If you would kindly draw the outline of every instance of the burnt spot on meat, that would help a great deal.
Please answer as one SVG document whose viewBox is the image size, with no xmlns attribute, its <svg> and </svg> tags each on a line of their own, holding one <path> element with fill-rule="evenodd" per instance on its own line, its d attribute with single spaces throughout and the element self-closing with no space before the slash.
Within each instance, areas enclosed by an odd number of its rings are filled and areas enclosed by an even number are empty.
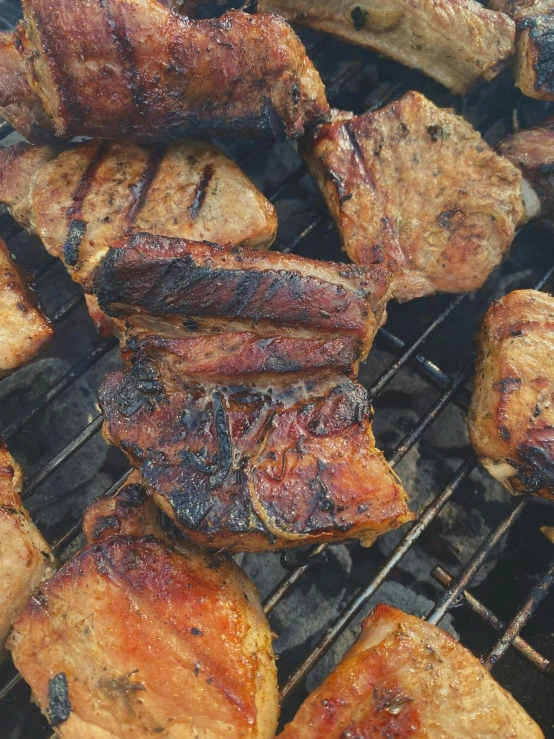
<svg viewBox="0 0 554 739">
<path fill-rule="evenodd" d="M 356 31 L 360 31 L 365 27 L 366 21 L 366 14 L 363 9 L 359 6 L 355 6 L 351 12 L 351 17 Z"/>
<path fill-rule="evenodd" d="M 87 228 L 87 223 L 81 219 L 71 220 L 64 246 L 64 260 L 67 265 L 74 266 L 79 262 L 79 250 L 85 233 Z"/>
<path fill-rule="evenodd" d="M 204 202 L 212 179 L 215 171 L 212 163 L 207 163 L 204 168 L 200 179 L 195 188 L 193 199 L 189 211 L 191 220 L 195 220 L 199 214 Z"/>
<path fill-rule="evenodd" d="M 115 400 L 119 411 L 124 417 L 130 417 L 140 410 L 152 411 L 155 401 L 160 399 L 163 389 L 158 380 L 157 372 L 151 364 L 139 361 L 133 367 L 130 373 L 124 377 Z M 99 398 L 102 402 L 102 394 Z"/>
<path fill-rule="evenodd" d="M 501 380 L 494 383 L 492 388 L 502 394 L 507 394 L 515 392 L 519 390 L 521 386 L 521 379 L 517 377 L 506 377 Z"/>
<path fill-rule="evenodd" d="M 48 681 L 47 698 L 48 702 L 47 709 L 47 714 L 51 725 L 55 727 L 66 721 L 71 714 L 72 706 L 69 696 L 67 678 L 65 672 L 60 672 Z"/>
<path fill-rule="evenodd" d="M 102 140 L 97 144 L 96 151 L 82 175 L 73 195 L 72 204 L 68 209 L 67 214 L 68 220 L 72 220 L 81 216 L 82 205 L 90 190 L 94 181 L 95 175 L 98 169 L 104 160 L 109 150 L 110 142 Z"/>
<path fill-rule="evenodd" d="M 537 446 L 525 445 L 519 447 L 517 451 L 519 457 L 523 464 L 517 468 L 517 477 L 521 483 L 525 492 L 529 494 L 536 494 L 546 490 L 552 494 L 554 491 L 554 460 L 549 452 L 545 448 Z"/>
<path fill-rule="evenodd" d="M 152 184 L 159 170 L 163 158 L 164 150 L 162 147 L 155 147 L 150 153 L 149 160 L 140 178 L 131 188 L 133 198 L 125 218 L 128 227 L 133 225 L 145 202 Z"/>
<path fill-rule="evenodd" d="M 543 14 L 529 15 L 517 22 L 518 31 L 529 30 L 529 39 L 533 46 L 533 56 L 535 61 L 533 68 L 536 75 L 536 88 L 546 93 L 554 94 L 554 17 Z"/>
<path fill-rule="evenodd" d="M 104 534 L 108 531 L 112 531 L 116 534 L 120 529 L 120 523 L 118 518 L 114 515 L 101 518 L 95 525 L 92 532 L 92 540 L 102 539 Z"/>
</svg>

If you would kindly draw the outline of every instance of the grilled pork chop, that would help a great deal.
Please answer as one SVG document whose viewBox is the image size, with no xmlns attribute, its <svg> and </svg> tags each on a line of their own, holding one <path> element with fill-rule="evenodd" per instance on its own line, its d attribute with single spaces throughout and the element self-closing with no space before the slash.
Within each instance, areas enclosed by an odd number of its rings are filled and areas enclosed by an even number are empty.
<svg viewBox="0 0 554 739">
<path fill-rule="evenodd" d="M 360 264 L 384 264 L 393 272 L 392 295 L 401 302 L 438 292 L 467 292 L 480 287 L 494 267 L 498 265 L 511 244 L 517 226 L 526 219 L 519 171 L 509 162 L 495 153 L 467 121 L 448 110 L 437 107 L 419 93 L 409 92 L 400 99 L 375 112 L 359 117 L 338 113 L 331 124 L 320 126 L 303 146 L 303 155 L 338 226 L 344 248 L 353 261 Z"/>
<path fill-rule="evenodd" d="M 486 315 L 477 338 L 477 357 L 473 396 L 468 416 L 468 427 L 471 443 L 485 468 L 513 494 L 529 493 L 554 500 L 554 297 L 532 290 L 518 290 L 493 303 Z"/>
<path fill-rule="evenodd" d="M 272 635 L 252 583 L 238 567 L 229 561 L 210 559 L 198 549 L 151 536 L 116 535 L 93 542 L 40 588 L 16 623 L 9 645 L 15 664 L 32 689 L 35 699 L 58 734 L 66 739 L 93 737 L 120 739 L 148 738 L 159 734 L 167 738 L 270 739 L 275 735 L 278 712 L 277 680 L 272 644 Z"/>
<path fill-rule="evenodd" d="M 523 129 L 508 137 L 499 144 L 499 152 L 507 158 L 523 172 L 523 184 L 534 191 L 538 198 L 537 214 L 543 224 L 548 225 L 550 229 L 554 229 L 554 116 L 535 127 L 530 129 Z"/>
<path fill-rule="evenodd" d="M 0 661 L 4 656 L 4 644 L 15 619 L 26 605 L 35 589 L 43 579 L 49 575 L 53 568 L 53 560 L 48 545 L 32 522 L 21 501 L 20 495 L 22 487 L 23 476 L 20 468 L 9 453 L 2 439 L 0 438 L 0 630 Z"/>
<path fill-rule="evenodd" d="M 43 351 L 53 338 L 53 328 L 49 321 L 37 305 L 37 301 L 27 285 L 25 277 L 15 264 L 4 242 L 0 238 L 0 313 L 1 319 L 0 326 L 0 378 L 33 359 L 38 354 Z"/>
<path fill-rule="evenodd" d="M 323 85 L 297 36 L 282 18 L 268 15 L 253 16 L 236 12 L 217 19 L 192 21 L 151 0 L 84 0 L 23 0 L 24 24 L 19 24 L 11 40 L 22 59 L 18 72 L 12 51 L 0 58 L 0 106 L 7 107 L 24 102 L 28 110 L 41 107 L 51 121 L 55 136 L 67 138 L 82 135 L 146 142 L 165 141 L 187 135 L 221 135 L 244 134 L 280 139 L 301 136 L 306 125 L 327 119 L 329 110 Z M 28 85 L 22 84 L 24 67 Z M 11 83 L 15 75 L 19 85 Z"/>
<path fill-rule="evenodd" d="M 543 732 L 508 692 L 498 685 L 477 659 L 449 635 L 440 629 L 387 605 L 379 604 L 363 623 L 360 636 L 335 670 L 306 700 L 294 718 L 279 735 L 279 739 L 322 739 L 396 737 L 422 739 L 542 739 Z"/>
<path fill-rule="evenodd" d="M 472 0 L 357 0 L 351 3 L 340 0 L 321 0 L 315 4 L 312 0 L 258 0 L 258 10 L 280 14 L 292 22 L 298 22 L 320 31 L 325 31 L 345 40 L 368 47 L 410 67 L 420 69 L 456 93 L 464 94 L 478 78 L 490 80 L 502 69 L 513 52 L 515 29 L 513 23 L 506 15 L 488 10 Z"/>
<path fill-rule="evenodd" d="M 516 84 L 524 95 L 543 100 L 554 101 L 554 71 L 552 65 L 552 56 L 554 49 L 554 9 L 551 0 L 490 0 L 489 7 L 508 13 L 516 23 L 516 53 L 514 72 Z"/>
</svg>

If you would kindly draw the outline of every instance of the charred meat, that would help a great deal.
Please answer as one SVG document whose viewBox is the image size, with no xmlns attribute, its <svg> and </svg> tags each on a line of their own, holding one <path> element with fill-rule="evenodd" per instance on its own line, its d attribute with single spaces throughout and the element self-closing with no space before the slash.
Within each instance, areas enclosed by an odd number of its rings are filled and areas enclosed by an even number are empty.
<svg viewBox="0 0 554 739">
<path fill-rule="evenodd" d="M 25 275 L 17 268 L 4 242 L 0 238 L 0 315 L 2 319 L 0 326 L 0 378 L 27 363 L 47 347 L 53 337 L 53 327 L 38 306 L 36 298 L 28 286 Z"/>
<path fill-rule="evenodd" d="M 20 468 L 9 453 L 2 439 L 0 437 L 0 567 L 2 575 L 0 579 L 0 661 L 4 655 L 4 644 L 15 619 L 27 604 L 33 592 L 40 582 L 53 571 L 53 559 L 48 545 L 32 522 L 22 503 L 20 495 L 22 488 L 23 476 Z"/>
<path fill-rule="evenodd" d="M 218 19 L 193 21 L 152 0 L 84 0 L 76 4 L 73 0 L 23 0 L 24 19 L 11 39 L 21 61 L 18 69 L 12 50 L 7 50 L 0 62 L 0 105 L 5 108 L 24 102 L 27 110 L 38 110 L 49 118 L 55 136 L 66 138 L 81 135 L 145 142 L 166 141 L 188 135 L 221 135 L 244 134 L 278 139 L 301 136 L 306 125 L 327 119 L 329 111 L 323 84 L 298 38 L 283 18 L 268 15 L 252 16 L 245 13 L 229 13 Z M 40 130 L 42 119 L 36 121 L 35 132 Z"/>
<path fill-rule="evenodd" d="M 350 42 L 368 47 L 410 67 L 420 69 L 456 93 L 464 94 L 478 79 L 490 80 L 505 66 L 513 51 L 515 30 L 513 22 L 504 14 L 485 9 L 481 4 L 470 0 L 358 0 L 354 2 L 339 0 L 321 0 L 315 4 L 312 0 L 258 0 L 258 10 L 281 14 L 290 21 L 305 24 L 317 30 L 324 31 Z"/>
<path fill-rule="evenodd" d="M 554 500 L 554 297 L 532 290 L 520 290 L 511 293 L 493 304 L 486 315 L 477 338 L 477 357 L 473 396 L 468 417 L 468 427 L 471 443 L 485 468 L 513 494 L 532 494 Z"/>
<path fill-rule="evenodd" d="M 69 739 L 97 736 L 131 739 L 155 736 L 271 739 L 275 734 L 278 712 L 276 671 L 272 645 L 272 635 L 253 586 L 244 573 L 230 561 L 211 559 L 195 548 L 152 536 L 121 535 L 98 537 L 39 589 L 17 622 L 9 644 L 15 664 L 32 689 L 35 700 L 60 735 Z M 136 494 L 123 490 L 124 506 L 132 507 Z"/>
<path fill-rule="evenodd" d="M 359 637 L 337 668 L 304 702 L 293 721 L 286 726 L 278 739 L 338 739 L 346 737 L 438 737 L 445 739 L 504 739 L 509 736 L 515 739 L 543 739 L 542 731 L 510 694 L 497 684 L 477 658 L 441 629 L 384 604 L 379 604 L 363 623 Z"/>
<path fill-rule="evenodd" d="M 411 92 L 384 108 L 360 117 L 337 113 L 333 122 L 319 127 L 303 147 L 303 155 L 338 226 L 344 248 L 352 260 L 360 265 L 380 264 L 388 267 L 393 275 L 392 295 L 401 302 L 438 292 L 467 292 L 480 287 L 508 250 L 517 226 L 528 217 L 524 208 L 520 173 L 511 163 L 494 152 L 469 123 L 449 110 L 439 108 L 417 92 Z"/>
</svg>

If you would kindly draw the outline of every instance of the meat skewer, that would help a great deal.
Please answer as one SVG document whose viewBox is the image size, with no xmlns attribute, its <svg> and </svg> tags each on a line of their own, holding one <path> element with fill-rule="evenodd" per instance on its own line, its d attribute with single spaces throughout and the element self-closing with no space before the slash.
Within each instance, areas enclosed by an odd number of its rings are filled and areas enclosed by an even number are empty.
<svg viewBox="0 0 554 739">
<path fill-rule="evenodd" d="M 72 147 L 60 153 L 48 146 L 34 146 L 22 143 L 0 151 L 0 202 L 6 204 L 14 218 L 29 231 L 38 235 L 51 255 L 62 259 L 75 280 L 84 286 L 90 312 L 100 330 L 108 334 L 114 328 L 100 311 L 91 292 L 91 274 L 113 240 L 129 232 L 146 230 L 165 235 L 209 240 L 253 248 L 269 248 L 275 238 L 277 223 L 275 209 L 245 176 L 237 165 L 212 144 L 195 140 L 183 140 L 164 147 L 142 147 L 129 143 L 93 140 Z"/>
<path fill-rule="evenodd" d="M 258 11 L 281 14 L 291 22 L 297 22 L 334 35 L 344 40 L 370 48 L 410 67 L 420 69 L 455 93 L 464 94 L 479 79 L 491 80 L 505 66 L 513 52 L 515 25 L 505 14 L 488 10 L 473 0 L 363 0 L 353 3 L 340 0 L 321 0 L 315 4 L 312 0 L 257 0 Z"/>
<path fill-rule="evenodd" d="M 497 684 L 477 658 L 444 631 L 387 605 L 379 604 L 363 623 L 359 637 L 338 666 L 305 701 L 294 718 L 279 735 L 279 739 L 339 739 L 343 737 L 440 737 L 444 739 L 504 739 L 509 736 L 515 739 L 543 739 L 542 731 L 510 694 Z"/>
<path fill-rule="evenodd" d="M 276 733 L 278 710 L 277 679 L 271 632 L 252 582 L 232 561 L 210 558 L 199 549 L 165 536 L 153 518 L 141 486 L 131 480 L 118 494 L 107 515 L 106 502 L 92 505 L 85 518 L 85 532 L 91 535 L 89 544 L 39 589 L 15 625 L 9 646 L 16 666 L 31 687 L 35 699 L 58 734 L 66 739 L 100 736 L 119 738 L 150 737 L 159 733 L 174 737 L 208 736 L 217 739 L 271 739 Z M 113 535 L 113 512 L 117 512 L 120 534 Z"/>
<path fill-rule="evenodd" d="M 29 288 L 25 276 L 16 266 L 4 242 L 0 238 L 0 313 L 2 320 L 0 327 L 0 378 L 30 361 L 47 347 L 53 337 L 53 328 L 48 319 L 38 307 L 37 300 Z"/>
<path fill-rule="evenodd" d="M 554 501 L 554 298 L 534 290 L 520 290 L 512 292 L 492 305 L 485 317 L 476 341 L 477 356 L 473 396 L 468 415 L 468 429 L 471 443 L 485 468 L 513 495 L 532 494 Z"/>
<path fill-rule="evenodd" d="M 0 59 L 0 106 L 12 111 L 17 104 L 25 110 L 23 135 L 31 129 L 36 140 L 44 126 L 44 112 L 51 122 L 50 128 L 57 137 L 70 138 L 78 135 L 129 140 L 140 143 L 166 141 L 188 135 L 250 135 L 280 139 L 300 136 L 306 126 L 327 119 L 329 111 L 323 84 L 296 35 L 283 19 L 268 15 L 253 16 L 243 13 L 229 13 L 218 19 L 192 21 L 152 0 L 91 0 L 54 2 L 50 0 L 23 0 L 24 24 L 19 24 L 11 39 L 3 35 L 4 54 Z M 21 56 L 18 69 L 10 43 Z M 32 111 L 41 110 L 39 118 L 31 125 Z M 11 115 L 11 121 L 17 128 L 18 116 Z"/>
<path fill-rule="evenodd" d="M 402 302 L 438 292 L 467 292 L 480 287 L 508 250 L 518 226 L 536 213 L 539 201 L 531 190 L 522 191 L 521 175 L 511 163 L 494 152 L 468 122 L 450 111 L 437 107 L 418 92 L 409 92 L 400 99 L 377 111 L 359 117 L 337 112 L 332 123 L 320 126 L 303 145 L 303 155 L 338 226 L 343 247 L 354 262 L 361 264 L 380 264 L 388 267 L 393 275 L 392 296 Z"/>
<path fill-rule="evenodd" d="M 28 513 L 23 506 L 20 494 L 22 489 L 23 477 L 21 469 L 7 450 L 4 442 L 0 437 L 0 567 L 2 575 L 0 579 L 0 661 L 5 655 L 4 645 L 15 619 L 27 604 L 33 592 L 42 580 L 53 572 L 54 562 L 48 545 L 32 522 Z"/>
</svg>

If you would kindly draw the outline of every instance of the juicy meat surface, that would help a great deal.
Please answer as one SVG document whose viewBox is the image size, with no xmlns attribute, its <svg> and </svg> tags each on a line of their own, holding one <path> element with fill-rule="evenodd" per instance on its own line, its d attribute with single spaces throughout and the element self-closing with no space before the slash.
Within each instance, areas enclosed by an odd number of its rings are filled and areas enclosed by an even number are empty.
<svg viewBox="0 0 554 739">
<path fill-rule="evenodd" d="M 299 22 L 317 30 L 333 34 L 345 40 L 368 47 L 410 67 L 420 69 L 456 93 L 464 94 L 479 77 L 489 81 L 504 67 L 513 52 L 515 29 L 514 24 L 506 15 L 483 8 L 481 4 L 470 0 L 359 0 L 355 3 L 338 0 L 320 0 L 316 3 L 311 0 L 258 0 L 258 10 L 282 15 L 292 22 Z"/>
<path fill-rule="evenodd" d="M 244 331 L 266 336 L 325 339 L 332 337 L 351 340 L 355 362 L 366 357 L 382 317 L 388 294 L 388 271 L 381 268 L 366 269 L 350 265 L 322 262 L 276 252 L 261 252 L 137 233 L 113 245 L 96 271 L 94 289 L 101 309 L 114 318 L 132 317 L 139 312 L 176 320 L 181 323 L 181 331 Z"/>
<path fill-rule="evenodd" d="M 524 178 L 523 182 L 531 185 L 539 200 L 538 215 L 542 221 L 548 225 L 550 229 L 554 228 L 554 117 L 552 117 L 531 129 L 523 129 L 503 140 L 499 145 L 499 152 L 522 171 Z"/>
<path fill-rule="evenodd" d="M 278 712 L 276 672 L 271 633 L 254 588 L 244 573 L 230 561 L 210 559 L 198 550 L 169 544 L 153 537 L 114 536 L 88 546 L 41 587 L 17 621 L 9 646 L 15 663 L 47 718 L 64 739 L 104 738 L 131 739 L 161 735 L 177 739 L 203 738 L 210 739 L 271 739 L 275 734 Z"/>
<path fill-rule="evenodd" d="M 147 142 L 165 141 L 187 135 L 252 135 L 279 139 L 301 136 L 306 125 L 327 119 L 329 112 L 323 84 L 297 36 L 283 18 L 269 15 L 253 16 L 240 12 L 228 13 L 217 19 L 193 21 L 152 0 L 81 0 L 23 0 L 24 22 L 17 30 L 17 49 L 25 60 L 29 85 L 52 120 L 56 136 L 68 138 L 83 135 Z M 0 61 L 0 77 L 3 85 L 11 85 L 14 64 Z M 15 99 L 6 94 L 1 104 L 8 105 Z"/>
<path fill-rule="evenodd" d="M 554 297 L 532 290 L 520 290 L 512 292 L 492 305 L 485 317 L 476 341 L 477 356 L 473 395 L 468 417 L 468 429 L 471 442 L 484 467 L 513 494 L 533 494 L 554 500 Z"/>
<path fill-rule="evenodd" d="M 510 694 L 499 685 L 472 654 L 448 634 L 436 627 L 387 605 L 379 604 L 362 624 L 361 634 L 335 670 L 306 700 L 294 718 L 279 735 L 279 739 L 339 739 L 350 737 L 373 739 L 398 737 L 416 739 L 529 739 L 543 739 L 542 731 Z"/>
<path fill-rule="evenodd" d="M 276 235 L 277 219 L 275 210 L 234 162 L 212 144 L 196 140 L 183 140 L 164 147 L 143 147 L 130 143 L 93 140 L 72 147 L 57 155 L 50 147 L 19 144 L 0 151 L 0 202 L 6 203 L 15 219 L 40 237 L 49 253 L 63 260 L 75 279 L 87 288 L 89 276 L 108 249 L 109 243 L 129 232 L 139 231 L 255 248 L 269 248 Z"/>
<path fill-rule="evenodd" d="M 213 548 L 225 547 L 235 551 L 275 549 L 309 543 L 358 538 L 367 547 L 381 534 L 412 519 L 402 487 L 375 444 L 370 423 L 370 409 L 365 389 L 340 373 L 323 371 L 290 375 L 286 369 L 280 378 L 275 369 L 254 379 L 200 377 L 184 373 L 180 355 L 173 356 L 167 343 L 160 352 L 139 346 L 132 367 L 107 375 L 99 394 L 105 418 L 104 435 L 108 441 L 121 447 L 140 471 L 158 504 L 192 540 Z"/>
<path fill-rule="evenodd" d="M 508 250 L 517 226 L 525 220 L 520 171 L 509 162 L 495 153 L 469 123 L 449 110 L 438 108 L 418 92 L 409 92 L 400 99 L 377 111 L 360 117 L 339 113 L 333 122 L 319 127 L 303 147 L 303 155 L 338 226 L 344 248 L 352 260 L 359 264 L 383 264 L 393 272 L 392 295 L 401 302 L 438 292 L 467 292 L 480 287 Z"/>
<path fill-rule="evenodd" d="M 4 656 L 4 644 L 15 619 L 27 604 L 33 592 L 42 580 L 50 574 L 53 568 L 53 560 L 48 545 L 32 522 L 21 501 L 20 493 L 22 488 L 23 476 L 20 468 L 9 453 L 2 439 L 0 437 L 0 570 L 2 574 L 0 581 L 0 661 Z"/>
<path fill-rule="evenodd" d="M 492 0 L 489 6 L 509 14 L 516 23 L 516 54 L 514 68 L 514 74 L 517 87 L 527 96 L 550 101 L 554 100 L 554 9 L 551 0 Z"/>
<path fill-rule="evenodd" d="M 5 243 L 0 238 L 0 378 L 30 361 L 50 344 L 54 334 L 53 327 L 38 306 L 36 298 L 31 291 L 24 275 L 16 266 Z"/>
</svg>

